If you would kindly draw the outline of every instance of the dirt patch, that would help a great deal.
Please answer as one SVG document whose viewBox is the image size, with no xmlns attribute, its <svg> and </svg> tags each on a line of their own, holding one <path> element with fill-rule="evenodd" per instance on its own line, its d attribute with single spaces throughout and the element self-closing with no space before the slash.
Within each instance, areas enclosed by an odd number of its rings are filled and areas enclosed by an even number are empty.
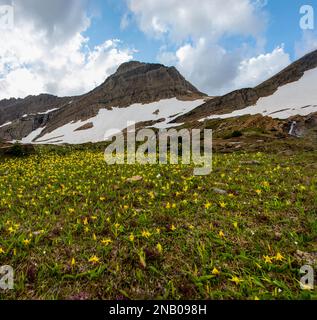
<svg viewBox="0 0 317 320">
<path fill-rule="evenodd" d="M 94 127 L 93 123 L 88 123 L 76 129 L 75 131 L 81 131 L 90 129 Z"/>
</svg>

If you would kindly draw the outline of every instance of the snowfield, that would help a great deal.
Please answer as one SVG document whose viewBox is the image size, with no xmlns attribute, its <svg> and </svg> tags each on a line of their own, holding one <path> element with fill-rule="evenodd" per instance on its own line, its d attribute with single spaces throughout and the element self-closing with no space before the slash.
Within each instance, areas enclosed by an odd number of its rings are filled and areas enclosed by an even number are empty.
<svg viewBox="0 0 317 320">
<path fill-rule="evenodd" d="M 61 108 L 55 108 L 48 110 L 45 112 L 40 112 L 37 114 L 42 115 L 43 115 L 51 113 L 60 109 Z"/>
<path fill-rule="evenodd" d="M 39 128 L 35 130 L 30 133 L 27 137 L 23 138 L 20 142 L 23 144 L 27 144 L 32 143 L 35 138 L 41 134 L 41 132 L 45 129 L 43 128 Z"/>
<path fill-rule="evenodd" d="M 179 116 L 191 111 L 200 105 L 204 103 L 203 99 L 192 101 L 182 101 L 175 98 L 160 101 L 148 104 L 135 104 L 125 108 L 113 108 L 112 110 L 100 109 L 98 115 L 85 121 L 72 122 L 61 127 L 49 133 L 38 139 L 34 140 L 45 128 L 40 128 L 33 132 L 28 136 L 22 140 L 22 143 L 55 144 L 67 143 L 70 144 L 79 144 L 91 142 L 101 142 L 113 136 L 113 130 L 117 130 L 121 131 L 127 128 L 127 123 L 133 121 L 137 123 L 145 121 L 158 121 L 162 119 L 165 120 L 157 124 L 153 127 L 162 128 L 175 127 L 175 124 L 170 125 L 169 123 Z M 93 128 L 77 131 L 75 130 L 89 123 L 93 124 Z"/>
<path fill-rule="evenodd" d="M 245 115 L 251 115 L 260 114 L 274 118 L 282 119 L 286 119 L 292 116 L 299 115 L 304 116 L 317 111 L 317 68 L 305 72 L 302 78 L 297 81 L 285 85 L 279 88 L 273 95 L 259 99 L 256 105 L 232 112 L 232 113 L 220 115 L 213 115 L 200 120 L 201 121 L 212 119 L 223 119 Z"/>
</svg>

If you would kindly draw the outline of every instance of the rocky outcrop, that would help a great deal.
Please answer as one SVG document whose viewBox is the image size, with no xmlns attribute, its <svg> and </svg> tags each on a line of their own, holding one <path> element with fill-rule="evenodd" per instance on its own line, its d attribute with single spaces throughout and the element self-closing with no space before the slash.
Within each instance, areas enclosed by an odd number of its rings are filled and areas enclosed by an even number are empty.
<svg viewBox="0 0 317 320">
<path fill-rule="evenodd" d="M 44 94 L 37 96 L 29 96 L 24 99 L 14 99 L 4 100 L 0 101 L 0 124 L 6 123 L 6 122 L 18 120 L 24 116 L 28 117 L 37 115 L 38 113 L 42 113 L 46 112 L 51 109 L 61 108 L 72 100 L 74 98 L 60 98 L 55 96 Z"/>
<path fill-rule="evenodd" d="M 82 131 L 90 129 L 94 127 L 93 123 L 88 123 L 76 129 L 75 131 Z"/>
<path fill-rule="evenodd" d="M 0 126 L 0 137 L 7 140 L 19 140 L 21 139 L 40 127 L 44 127 L 48 122 L 54 116 L 54 112 L 46 113 L 50 110 L 62 108 L 70 103 L 74 98 L 69 97 L 61 98 L 51 95 L 43 94 L 38 96 L 30 96 L 24 99 L 12 99 L 0 101 L 0 124 L 10 123 L 10 125 Z"/>
<path fill-rule="evenodd" d="M 196 98 L 206 96 L 197 90 L 194 86 L 187 82 L 183 76 L 173 67 L 168 68 L 160 64 L 149 64 L 137 62 L 129 62 L 120 66 L 114 75 L 107 79 L 105 83 L 91 93 L 94 96 L 100 96 L 100 103 L 107 107 L 125 107 L 135 103 L 147 103 L 175 97 L 180 98 Z"/>
<path fill-rule="evenodd" d="M 317 141 L 317 113 L 314 113 L 307 116 L 295 116 L 290 118 L 284 123 L 283 130 L 286 132 L 290 132 L 291 127 L 293 123 L 295 123 L 294 134 L 295 135 L 299 137 L 307 137 L 312 139 L 313 140 Z"/>
<path fill-rule="evenodd" d="M 9 141 L 16 140 L 20 140 L 28 135 L 33 131 L 41 127 L 45 127 L 50 120 L 54 117 L 54 111 L 49 113 L 42 113 L 26 115 L 18 118 L 18 119 L 12 121 L 10 125 L 4 126 L 0 128 L 0 137 L 4 139 Z"/>
</svg>

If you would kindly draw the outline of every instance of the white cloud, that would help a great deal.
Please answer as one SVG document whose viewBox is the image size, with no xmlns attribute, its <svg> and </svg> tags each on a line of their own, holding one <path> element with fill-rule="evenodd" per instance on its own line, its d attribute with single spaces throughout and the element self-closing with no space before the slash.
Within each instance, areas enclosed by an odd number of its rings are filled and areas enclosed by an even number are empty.
<svg viewBox="0 0 317 320">
<path fill-rule="evenodd" d="M 259 84 L 263 81 L 268 79 L 289 65 L 291 62 L 289 54 L 285 53 L 283 46 L 275 48 L 271 53 L 264 54 L 248 59 L 244 60 L 240 63 L 237 76 L 234 81 L 234 87 L 237 88 L 249 87 L 253 87 Z"/>
<path fill-rule="evenodd" d="M 31 93 L 38 94 L 45 91 L 43 85 L 42 78 L 31 72 L 27 69 L 22 67 L 16 69 L 9 73 L 4 81 L 0 81 L 0 98 L 17 97 L 23 97 Z"/>
<path fill-rule="evenodd" d="M 138 23 L 141 30 L 148 34 L 158 37 L 163 36 L 168 36 L 174 40 L 183 40 L 189 38 L 199 40 L 201 37 L 214 39 L 226 34 L 235 35 L 251 35 L 255 36 L 261 32 L 265 24 L 265 15 L 258 10 L 259 6 L 254 3 L 250 0 L 212 0 L 201 0 L 198 2 L 190 0 L 159 0 L 155 1 L 141 0 L 127 0 L 128 7 L 135 15 Z"/>
<path fill-rule="evenodd" d="M 270 53 L 262 54 L 266 41 L 262 34 L 266 26 L 267 16 L 265 9 L 267 0 L 200 0 L 199 3 L 191 0 L 127 0 L 128 7 L 134 15 L 140 29 L 145 33 L 153 37 L 162 38 L 165 42 L 158 55 L 157 59 L 164 64 L 175 65 L 184 76 L 201 90 L 211 95 L 220 95 L 245 86 L 253 86 L 273 75 L 287 65 L 290 61 L 289 56 L 284 51 L 284 47 L 278 47 Z M 227 50 L 223 44 L 222 39 L 233 36 L 245 37 L 246 43 L 240 41 L 241 45 L 234 50 Z M 250 45 L 249 38 L 253 38 L 255 45 Z M 167 48 L 177 46 L 174 51 Z"/>
<path fill-rule="evenodd" d="M 225 93 L 228 88 L 228 82 L 235 77 L 239 63 L 239 57 L 229 53 L 219 45 L 213 44 L 210 45 L 206 39 L 202 38 L 201 37 L 195 45 L 187 44 L 178 49 L 175 55 L 177 69 L 198 88 L 204 92 L 215 95 L 221 94 Z"/>
<path fill-rule="evenodd" d="M 171 52 L 161 52 L 158 58 L 162 63 L 170 64 L 174 64 L 181 73 L 202 91 L 212 95 L 221 95 L 240 88 L 249 87 L 254 87 L 275 74 L 291 63 L 289 55 L 285 52 L 283 47 L 277 47 L 270 53 L 258 55 L 247 59 L 243 58 L 245 52 L 241 50 L 230 52 L 218 45 L 209 45 L 205 38 L 201 38 L 195 46 L 187 44 L 179 48 L 175 54 Z"/>
<path fill-rule="evenodd" d="M 85 55 L 85 60 L 83 64 L 78 64 L 68 72 L 65 76 L 61 78 L 61 82 L 59 85 L 59 91 L 62 95 L 83 93 L 100 84 L 110 75 L 115 72 L 118 66 L 124 62 L 132 59 L 132 51 L 119 49 L 120 41 L 116 40 L 109 40 L 99 46 L 97 46 L 91 51 Z M 72 83 L 76 79 L 75 85 Z"/>
<path fill-rule="evenodd" d="M 92 89 L 104 81 L 106 77 L 113 73 L 118 65 L 131 59 L 134 51 L 124 48 L 119 40 L 109 40 L 93 48 L 88 47 L 88 39 L 83 36 L 83 32 L 89 27 L 90 21 L 86 15 L 84 8 L 85 0 L 57 0 L 53 1 L 33 0 L 15 0 L 15 25 L 13 29 L 2 33 L 0 40 L 0 99 L 12 97 L 24 97 L 30 94 L 38 94 L 44 92 L 59 95 L 72 95 L 81 94 Z M 1 5 L 4 0 L 0 0 Z"/>
<path fill-rule="evenodd" d="M 297 58 L 299 58 L 305 55 L 306 54 L 311 52 L 317 49 L 317 35 L 314 31 L 308 30 L 303 31 L 303 32 L 301 40 L 295 43 L 295 53 Z"/>
</svg>

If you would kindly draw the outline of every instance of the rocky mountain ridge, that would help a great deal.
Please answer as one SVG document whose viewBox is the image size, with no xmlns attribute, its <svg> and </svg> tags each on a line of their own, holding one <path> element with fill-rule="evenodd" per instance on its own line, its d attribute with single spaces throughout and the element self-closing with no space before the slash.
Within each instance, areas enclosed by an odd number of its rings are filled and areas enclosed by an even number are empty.
<svg viewBox="0 0 317 320">
<path fill-rule="evenodd" d="M 160 125 L 169 127 L 183 123 L 190 127 L 195 127 L 199 121 L 205 121 L 223 115 L 227 117 L 239 117 L 244 114 L 268 116 L 267 119 L 278 118 L 282 115 L 286 118 L 284 132 L 290 122 L 296 121 L 294 115 L 303 115 L 296 120 L 301 126 L 316 125 L 315 120 L 306 122 L 308 114 L 314 114 L 317 109 L 317 98 L 314 84 L 317 80 L 317 50 L 295 62 L 268 80 L 253 88 L 240 89 L 220 97 L 209 98 L 191 84 L 173 67 L 169 67 L 159 64 L 152 64 L 133 61 L 122 64 L 105 82 L 90 92 L 81 96 L 61 98 L 49 95 L 31 96 L 24 99 L 13 99 L 0 101 L 0 138 L 10 141 L 20 140 L 28 135 L 28 143 L 37 139 L 39 143 L 71 141 L 69 143 L 81 143 L 77 141 L 100 141 L 103 132 L 114 127 L 123 126 L 121 122 L 136 117 L 137 123 L 145 126 Z M 255 109 L 257 103 L 267 97 L 271 100 L 267 103 Z M 281 91 L 285 93 L 281 96 L 276 98 L 276 94 Z M 237 114 L 236 110 L 243 110 L 242 114 Z M 293 106 L 296 99 L 298 105 Z M 266 121 L 268 126 L 271 121 Z M 251 119 L 260 119 L 256 117 Z"/>
<path fill-rule="evenodd" d="M 297 81 L 303 76 L 305 72 L 314 68 L 317 68 L 317 50 L 306 55 L 283 70 L 276 75 L 254 88 L 246 88 L 234 91 L 220 97 L 216 97 L 186 114 L 176 119 L 174 122 L 179 123 L 198 120 L 208 116 L 217 114 L 219 115 L 228 113 L 254 105 L 255 105 L 260 98 L 272 95 L 278 88 L 290 83 Z"/>
<path fill-rule="evenodd" d="M 122 64 L 115 73 L 111 76 L 102 84 L 90 92 L 81 96 L 61 98 L 49 95 L 31 96 L 24 99 L 13 99 L 0 101 L 0 124 L 10 123 L 7 125 L 0 127 L 0 137 L 9 140 L 19 140 L 41 127 L 45 128 L 41 134 L 43 135 L 52 131 L 68 123 L 87 120 L 95 116 L 100 109 L 110 109 L 114 107 L 124 108 L 136 103 L 141 103 L 145 104 L 165 99 L 176 98 L 180 100 L 193 100 L 206 97 L 206 95 L 202 93 L 192 85 L 173 67 L 166 67 L 160 64 L 150 64 L 133 61 Z"/>
</svg>

